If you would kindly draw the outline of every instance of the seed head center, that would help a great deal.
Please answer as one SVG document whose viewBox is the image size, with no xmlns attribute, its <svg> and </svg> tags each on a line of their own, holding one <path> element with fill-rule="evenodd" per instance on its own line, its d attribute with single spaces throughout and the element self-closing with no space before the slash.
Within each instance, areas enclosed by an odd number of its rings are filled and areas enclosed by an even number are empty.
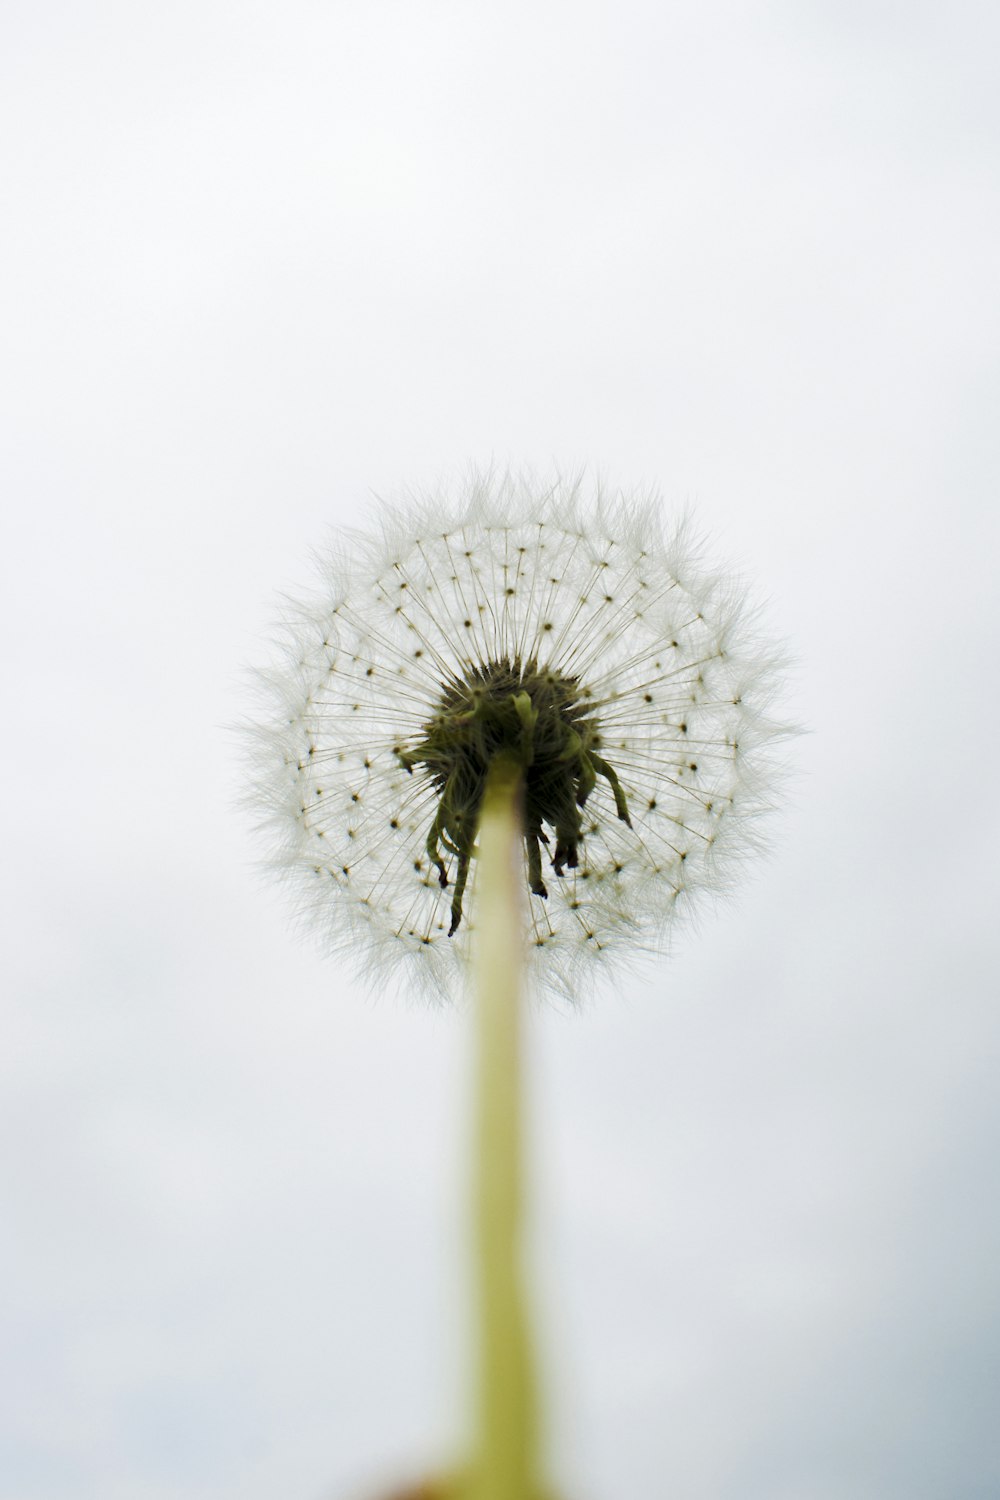
<svg viewBox="0 0 1000 1500">
<path fill-rule="evenodd" d="M 598 723 L 582 697 L 578 680 L 532 660 L 504 657 L 475 667 L 443 684 L 437 711 L 423 727 L 420 742 L 398 754 L 407 772 L 422 764 L 440 799 L 425 844 L 442 888 L 449 886 L 447 854 L 456 861 L 449 936 L 459 926 L 480 808 L 491 763 L 500 754 L 513 758 L 523 770 L 523 831 L 527 853 L 529 889 L 541 899 L 548 895 L 542 876 L 541 845 L 552 846 L 546 824 L 556 839 L 550 860 L 557 877 L 578 866 L 583 809 L 600 775 L 611 785 L 618 818 L 631 827 L 626 799 L 614 770 L 600 755 L 601 736 Z"/>
</svg>

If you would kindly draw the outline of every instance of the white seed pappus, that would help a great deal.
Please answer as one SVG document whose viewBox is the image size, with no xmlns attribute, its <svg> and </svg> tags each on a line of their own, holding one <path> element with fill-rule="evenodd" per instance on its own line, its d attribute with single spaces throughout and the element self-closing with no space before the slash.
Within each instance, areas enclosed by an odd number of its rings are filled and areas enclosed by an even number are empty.
<svg viewBox="0 0 1000 1500">
<path fill-rule="evenodd" d="M 542 986 L 578 997 L 607 965 L 664 949 L 677 915 L 698 892 L 723 890 L 742 859 L 759 848 L 759 817 L 770 806 L 780 774 L 772 746 L 787 730 L 771 715 L 782 659 L 759 640 L 742 585 L 704 570 L 684 522 L 664 537 L 657 498 L 613 495 L 599 487 L 585 500 L 579 484 L 479 475 L 468 480 L 460 498 L 424 497 L 382 511 L 379 535 L 352 535 L 345 550 L 322 559 L 316 597 L 286 615 L 280 662 L 259 675 L 264 703 L 249 732 L 251 801 L 262 814 L 272 859 L 293 885 L 297 907 L 332 948 L 377 979 L 391 969 L 400 982 L 440 996 L 453 994 L 476 924 L 474 857 L 461 926 L 449 937 L 451 889 L 443 888 L 426 843 L 442 794 L 426 766 L 403 763 L 440 707 L 444 687 L 500 660 L 556 672 L 577 684 L 578 702 L 600 732 L 600 753 L 617 774 L 632 826 L 619 817 L 611 783 L 599 776 L 582 809 L 578 866 L 545 873 L 546 899 L 530 893 L 525 850 L 525 905 L 529 972 Z"/>
</svg>

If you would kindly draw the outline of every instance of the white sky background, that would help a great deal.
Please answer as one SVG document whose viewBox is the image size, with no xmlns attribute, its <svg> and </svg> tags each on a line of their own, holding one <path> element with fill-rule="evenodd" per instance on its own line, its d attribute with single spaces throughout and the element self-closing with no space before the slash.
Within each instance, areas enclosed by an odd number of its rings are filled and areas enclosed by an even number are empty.
<svg viewBox="0 0 1000 1500">
<path fill-rule="evenodd" d="M 4 735 L 4 944 L 0 1500 L 347 1500 L 449 1456 L 461 1436 L 461 1220 L 466 1032 L 462 1016 L 373 1001 L 290 930 L 282 894 L 257 879 L 228 725 L 247 707 L 240 669 L 260 658 L 277 591 L 310 580 L 309 548 L 376 513 L 374 496 L 460 474 L 468 461 L 598 466 L 615 484 L 659 483 L 753 579 L 801 662 L 792 708 L 813 731 L 793 752 L 800 774 L 769 863 L 650 974 L 602 995 L 583 1015 L 546 1014 L 533 1025 L 538 1268 L 555 1473 L 568 1500 L 986 1500 L 1000 1493 L 1000 1255 L 996 869 L 998 342 L 998 10 L 988 3 L 524 4 L 9 3 L 0 55 Z"/>
</svg>

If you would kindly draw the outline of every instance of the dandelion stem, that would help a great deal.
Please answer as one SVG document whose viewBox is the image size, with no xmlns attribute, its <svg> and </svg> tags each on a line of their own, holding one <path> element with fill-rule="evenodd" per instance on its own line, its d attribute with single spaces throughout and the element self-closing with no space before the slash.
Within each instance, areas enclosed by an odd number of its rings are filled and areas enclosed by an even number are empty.
<svg viewBox="0 0 1000 1500">
<path fill-rule="evenodd" d="M 478 1310 L 478 1447 L 472 1467 L 469 1500 L 533 1500 L 537 1494 L 534 1384 L 521 1261 L 521 1221 L 522 1217 L 520 1017 L 523 958 L 522 883 L 521 768 L 512 757 L 499 755 L 491 765 L 481 808 L 478 853 L 475 972 L 476 994 L 476 1136 L 473 1197 Z"/>
</svg>

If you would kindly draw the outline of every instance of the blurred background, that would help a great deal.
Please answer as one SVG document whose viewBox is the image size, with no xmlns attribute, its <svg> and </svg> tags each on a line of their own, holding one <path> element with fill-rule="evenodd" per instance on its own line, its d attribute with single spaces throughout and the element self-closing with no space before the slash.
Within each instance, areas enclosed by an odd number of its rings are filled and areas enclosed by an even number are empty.
<svg viewBox="0 0 1000 1500">
<path fill-rule="evenodd" d="M 665 510 L 692 505 L 715 555 L 744 570 L 799 661 L 789 710 L 806 724 L 789 808 L 771 824 L 775 847 L 733 902 L 681 934 L 674 954 L 574 1013 L 550 1008 L 532 1020 L 533 1239 L 553 1471 L 565 1500 L 985 1500 L 1000 1493 L 1000 1224 L 996 885 L 998 338 L 998 11 L 990 4 L 775 0 L 672 3 L 174 0 L 171 6 L 7 0 L 0 51 L 3 767 L 0 1498 L 17 1500 L 349 1500 L 450 1457 L 464 1432 L 462 1190 L 467 1159 L 467 1017 L 367 992 L 293 933 L 282 896 L 256 873 L 232 725 L 249 707 L 243 668 L 265 659 L 276 594 L 311 581 L 309 551 L 404 487 L 459 483 L 469 461 L 597 472 L 618 486 L 661 485 Z"/>
</svg>

